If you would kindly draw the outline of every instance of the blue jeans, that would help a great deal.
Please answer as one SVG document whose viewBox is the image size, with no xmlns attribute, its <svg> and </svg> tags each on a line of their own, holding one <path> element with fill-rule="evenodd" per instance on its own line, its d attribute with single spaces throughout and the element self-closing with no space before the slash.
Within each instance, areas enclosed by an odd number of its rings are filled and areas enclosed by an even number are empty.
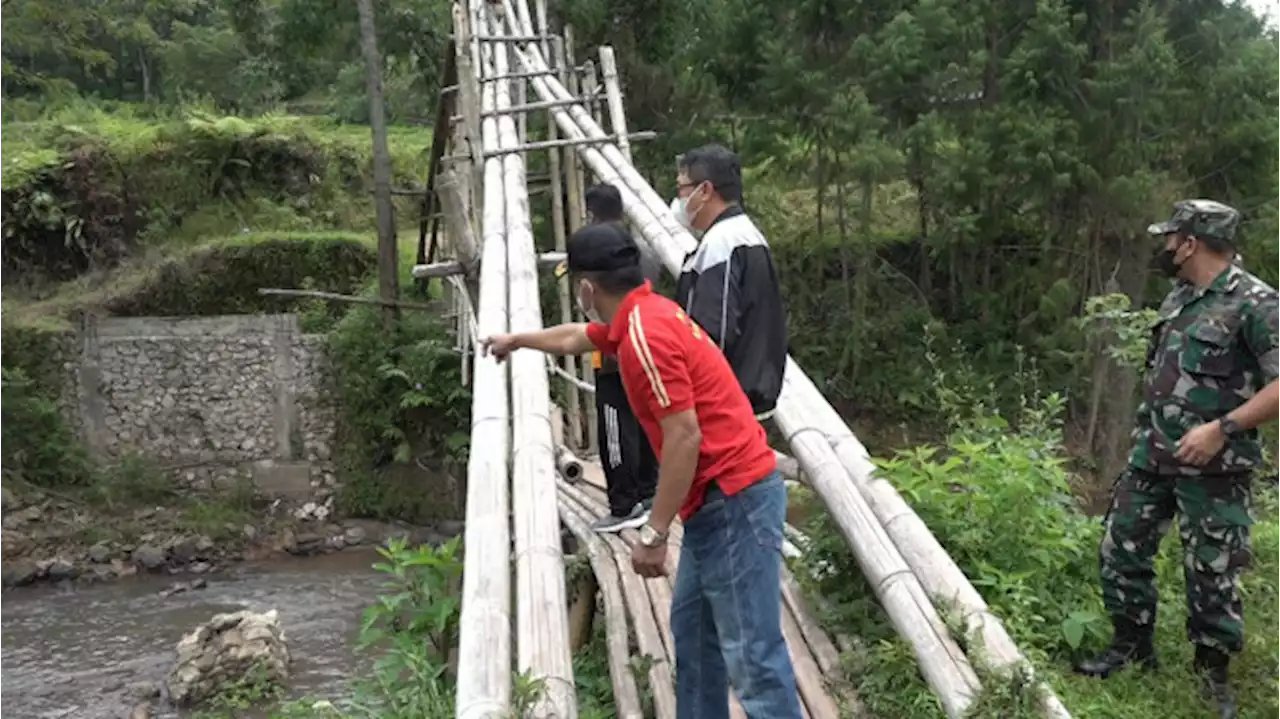
<svg viewBox="0 0 1280 719">
<path fill-rule="evenodd" d="M 780 564 L 787 491 L 777 471 L 728 498 L 717 488 L 709 488 L 702 507 L 686 521 L 672 603 L 671 628 L 675 644 L 677 719 L 729 719 L 728 690 L 731 683 L 746 714 L 752 719 L 801 719 L 801 713 L 793 670 L 781 628 Z"/>
</svg>

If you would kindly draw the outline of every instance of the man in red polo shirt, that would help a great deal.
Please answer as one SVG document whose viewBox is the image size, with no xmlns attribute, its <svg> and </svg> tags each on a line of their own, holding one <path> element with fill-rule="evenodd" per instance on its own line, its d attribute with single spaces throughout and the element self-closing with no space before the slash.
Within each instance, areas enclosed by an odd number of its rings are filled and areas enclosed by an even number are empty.
<svg viewBox="0 0 1280 719">
<path fill-rule="evenodd" d="M 569 239 L 567 263 L 579 304 L 593 323 L 566 324 L 531 333 L 495 335 L 482 342 L 499 359 L 522 347 L 554 354 L 584 354 L 596 348 L 616 356 L 626 395 L 659 460 L 658 485 L 648 522 L 640 528 L 640 543 L 632 552 L 633 569 L 643 577 L 665 575 L 668 530 L 678 512 L 685 527 L 671 610 L 671 628 L 675 643 L 678 717 L 728 719 L 727 689 L 731 684 L 750 719 L 800 719 L 793 669 L 780 626 L 780 566 L 787 495 L 766 436 L 733 372 L 717 345 L 673 302 L 654 293 L 639 268 L 640 253 L 632 237 L 618 224 L 584 226 Z"/>
</svg>

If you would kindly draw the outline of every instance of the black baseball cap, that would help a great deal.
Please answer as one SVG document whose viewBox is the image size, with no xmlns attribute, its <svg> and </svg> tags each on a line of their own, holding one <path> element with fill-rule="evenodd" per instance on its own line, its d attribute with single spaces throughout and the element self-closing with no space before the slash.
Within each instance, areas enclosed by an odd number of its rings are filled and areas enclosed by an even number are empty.
<svg viewBox="0 0 1280 719">
<path fill-rule="evenodd" d="M 600 223 L 582 227 L 571 235 L 567 244 L 567 259 L 556 267 L 554 272 L 557 278 L 564 276 L 567 272 L 606 272 L 640 265 L 640 250 L 629 232 L 618 223 Z"/>
</svg>

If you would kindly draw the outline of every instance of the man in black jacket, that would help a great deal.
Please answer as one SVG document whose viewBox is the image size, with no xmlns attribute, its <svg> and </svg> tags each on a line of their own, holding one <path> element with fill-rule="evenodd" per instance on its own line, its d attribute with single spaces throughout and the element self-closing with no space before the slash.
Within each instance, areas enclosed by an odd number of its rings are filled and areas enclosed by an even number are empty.
<svg viewBox="0 0 1280 719">
<path fill-rule="evenodd" d="M 651 504 L 656 488 L 659 463 L 627 400 L 615 357 L 605 357 L 597 350 L 590 355 L 595 371 L 595 395 L 598 435 L 601 441 L 600 457 L 605 476 L 611 514 L 596 521 L 592 527 L 598 532 L 619 532 L 624 529 L 640 527 L 648 521 Z M 621 223 L 623 219 L 622 198 L 617 188 L 608 184 L 598 184 L 585 191 L 585 201 L 589 224 Z M 648 266 L 646 275 L 652 275 L 653 268 Z M 605 323 L 613 318 L 597 318 Z"/>
<path fill-rule="evenodd" d="M 680 157 L 677 164 L 677 196 L 670 207 L 678 220 L 702 237 L 696 249 L 685 258 L 676 292 L 676 301 L 720 345 L 760 422 L 772 416 L 781 389 L 787 351 L 786 317 L 776 272 L 765 237 L 742 209 L 741 165 L 736 154 L 721 145 L 708 145 L 691 150 Z"/>
</svg>

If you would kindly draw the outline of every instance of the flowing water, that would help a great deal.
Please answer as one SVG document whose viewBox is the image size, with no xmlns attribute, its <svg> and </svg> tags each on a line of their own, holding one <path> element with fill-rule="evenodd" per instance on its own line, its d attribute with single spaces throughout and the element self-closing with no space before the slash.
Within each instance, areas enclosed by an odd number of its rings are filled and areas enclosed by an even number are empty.
<svg viewBox="0 0 1280 719">
<path fill-rule="evenodd" d="M 96 585 L 53 585 L 5 592 L 0 617 L 0 688 L 5 716 L 11 719 L 92 719 L 124 717 L 138 700 L 139 684 L 160 682 L 174 661 L 174 649 L 181 636 L 216 613 L 248 609 L 256 611 L 278 610 L 292 658 L 290 688 L 291 694 L 331 698 L 342 695 L 345 681 L 361 666 L 351 648 L 362 609 L 375 597 L 381 584 L 370 565 L 378 558 L 371 550 L 242 565 L 226 573 L 206 576 L 208 587 L 163 597 L 160 591 L 191 576 L 137 578 Z M 159 709 L 155 717 L 178 716 L 169 710 Z"/>
</svg>

